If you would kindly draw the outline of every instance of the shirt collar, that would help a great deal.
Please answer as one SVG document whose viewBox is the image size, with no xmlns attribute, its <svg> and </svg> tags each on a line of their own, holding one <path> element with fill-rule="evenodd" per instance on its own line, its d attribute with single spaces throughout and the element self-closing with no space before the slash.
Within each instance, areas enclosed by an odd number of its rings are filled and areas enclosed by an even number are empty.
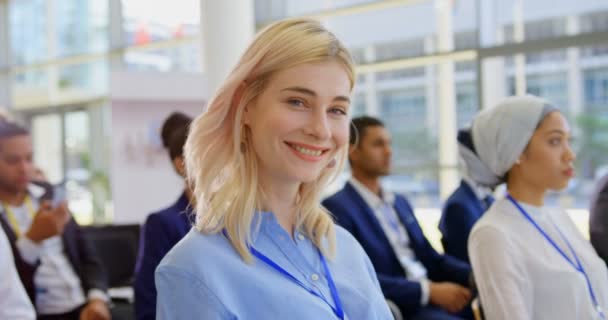
<svg viewBox="0 0 608 320">
<path fill-rule="evenodd" d="M 534 216 L 543 216 L 543 209 L 542 205 L 541 207 L 526 203 L 518 201 L 518 203 L 529 215 Z"/>
<path fill-rule="evenodd" d="M 29 196 L 30 196 L 32 201 L 37 202 L 44 195 L 45 191 L 46 190 L 42 187 L 34 184 L 29 184 L 27 187 L 27 192 Z M 0 207 L 0 212 L 4 211 L 4 203 L 0 202 L 1 206 Z M 21 207 L 25 205 L 25 203 L 20 206 L 18 207 Z"/>
<path fill-rule="evenodd" d="M 395 197 L 394 193 L 389 191 L 381 190 L 381 198 L 370 190 L 355 178 L 351 177 L 349 181 L 351 184 L 364 200 L 371 208 L 375 209 L 381 206 L 386 203 L 392 206 L 394 203 Z"/>
<path fill-rule="evenodd" d="M 257 211 L 253 219 L 251 227 L 251 239 L 254 246 L 260 234 L 263 233 L 267 236 L 271 238 L 280 238 L 282 235 L 286 239 L 292 238 L 289 234 L 279 223 L 276 217 L 273 212 L 267 211 Z M 309 239 L 310 237 L 301 227 L 294 230 L 294 241 L 305 239 Z M 301 234 L 304 238 L 300 238 Z"/>
</svg>

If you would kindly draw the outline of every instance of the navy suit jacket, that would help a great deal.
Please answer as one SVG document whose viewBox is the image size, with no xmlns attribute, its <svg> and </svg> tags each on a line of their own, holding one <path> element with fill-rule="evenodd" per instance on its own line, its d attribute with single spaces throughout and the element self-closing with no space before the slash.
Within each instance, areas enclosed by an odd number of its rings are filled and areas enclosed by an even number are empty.
<svg viewBox="0 0 608 320">
<path fill-rule="evenodd" d="M 406 274 L 380 224 L 372 210 L 351 184 L 347 183 L 341 191 L 323 201 L 323 205 L 333 214 L 337 222 L 351 233 L 360 243 L 370 258 L 377 274 L 383 292 L 386 298 L 397 304 L 402 312 L 406 316 L 414 314 L 421 308 L 421 287 L 419 282 L 406 280 Z M 396 195 L 394 207 L 409 236 L 411 246 L 417 258 L 427 269 L 428 277 L 431 281 L 448 281 L 458 283 L 468 287 L 471 269 L 467 264 L 447 255 L 441 255 L 433 248 L 424 235 L 407 200 L 402 195 Z"/>
<path fill-rule="evenodd" d="M 134 287 L 135 301 L 135 315 L 138 320 L 148 319 L 152 320 L 156 318 L 156 299 L 157 295 L 154 274 L 156 268 L 164 256 L 169 252 L 171 248 L 185 236 L 192 227 L 192 212 L 189 206 L 189 202 L 184 192 L 174 204 L 167 208 L 158 212 L 150 214 L 143 228 L 140 244 L 140 251 L 136 271 Z"/>
<path fill-rule="evenodd" d="M 460 185 L 447 200 L 443 210 L 439 225 L 439 229 L 443 235 L 442 239 L 442 243 L 446 254 L 448 254 L 468 263 L 469 259 L 467 246 L 469 234 L 473 226 L 481 217 L 486 210 L 483 203 L 479 200 L 474 192 L 471 188 L 465 181 L 461 181 Z"/>
<path fill-rule="evenodd" d="M 84 234 L 80 226 L 76 223 L 73 218 L 66 225 L 61 236 L 65 253 L 73 269 L 80 280 L 83 291 L 86 297 L 88 291 L 92 289 L 107 290 L 107 278 L 101 262 L 97 256 L 94 248 L 92 244 Z M 8 222 L 2 208 L 0 223 L 10 242 L 13 253 L 16 266 L 21 280 L 33 304 L 35 304 L 35 292 L 34 275 L 40 264 L 39 261 L 32 266 L 24 260 L 16 246 L 17 236 Z M 47 184 L 35 183 L 39 186 L 45 189 L 51 199 L 54 191 L 51 185 Z"/>
</svg>

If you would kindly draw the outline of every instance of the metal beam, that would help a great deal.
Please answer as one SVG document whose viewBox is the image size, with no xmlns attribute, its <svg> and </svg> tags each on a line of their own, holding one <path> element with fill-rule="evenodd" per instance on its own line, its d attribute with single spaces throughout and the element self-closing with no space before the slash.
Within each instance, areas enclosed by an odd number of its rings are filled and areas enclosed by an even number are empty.
<svg viewBox="0 0 608 320">
<path fill-rule="evenodd" d="M 608 31 L 603 31 L 601 32 L 595 32 L 576 34 L 578 35 L 565 36 L 541 40 L 527 41 L 519 43 L 515 43 L 486 48 L 481 48 L 477 49 L 479 59 L 501 56 L 508 56 L 516 54 L 526 54 L 535 52 L 552 50 L 573 47 L 578 47 L 591 46 L 604 43 L 608 44 Z"/>
</svg>

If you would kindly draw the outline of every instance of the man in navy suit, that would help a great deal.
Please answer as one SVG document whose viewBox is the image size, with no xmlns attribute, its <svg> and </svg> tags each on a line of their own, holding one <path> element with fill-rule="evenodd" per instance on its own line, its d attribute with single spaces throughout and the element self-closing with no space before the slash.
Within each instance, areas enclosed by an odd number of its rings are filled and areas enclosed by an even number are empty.
<svg viewBox="0 0 608 320">
<path fill-rule="evenodd" d="M 469 263 L 469 259 L 467 245 L 469 234 L 474 224 L 478 220 L 494 201 L 491 189 L 483 186 L 473 180 L 469 175 L 470 170 L 469 167 L 475 165 L 476 153 L 470 130 L 460 130 L 457 137 L 461 157 L 464 163 L 462 180 L 460 185 L 451 195 L 447 200 L 443 210 L 439 225 L 439 229 L 443 235 L 442 242 L 445 253 Z"/>
<path fill-rule="evenodd" d="M 471 292 L 467 287 L 471 271 L 468 265 L 449 256 L 441 255 L 434 250 L 424 235 L 407 200 L 402 196 L 382 190 L 379 178 L 389 174 L 391 163 L 391 137 L 380 120 L 369 117 L 354 118 L 351 134 L 349 157 L 352 173 L 352 177 L 342 190 L 325 200 L 323 204 L 335 217 L 338 223 L 349 231 L 360 243 L 372 261 L 385 297 L 396 304 L 407 319 L 460 319 L 456 314 L 466 309 L 471 297 Z"/>
</svg>

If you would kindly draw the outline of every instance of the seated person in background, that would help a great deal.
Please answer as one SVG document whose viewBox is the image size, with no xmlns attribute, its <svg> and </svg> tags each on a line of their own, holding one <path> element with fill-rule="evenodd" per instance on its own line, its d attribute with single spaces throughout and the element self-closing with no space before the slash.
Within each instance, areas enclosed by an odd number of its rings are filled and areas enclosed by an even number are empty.
<svg viewBox="0 0 608 320">
<path fill-rule="evenodd" d="M 33 167 L 32 160 L 32 141 L 28 130 L 14 123 L 4 121 L 0 126 L 0 223 L 10 241 L 17 269 L 23 284 L 35 307 L 40 320 L 53 319 L 79 320 L 100 319 L 110 319 L 110 314 L 107 304 L 108 298 L 105 292 L 107 287 L 105 274 L 93 248 L 69 213 L 65 202 L 53 207 L 51 201 L 40 199 L 45 194 L 52 198 L 53 190 L 50 185 L 35 185 L 31 183 Z"/>
<path fill-rule="evenodd" d="M 469 128 L 464 130 L 460 130 L 457 137 L 460 157 L 463 163 L 462 174 L 462 179 L 460 185 L 450 196 L 445 203 L 439 225 L 439 229 L 443 235 L 442 242 L 445 253 L 468 263 L 469 261 L 467 246 L 468 236 L 474 224 L 489 207 L 494 200 L 491 189 L 471 178 L 471 174 L 475 173 L 474 167 L 482 164 L 477 157 Z"/>
<path fill-rule="evenodd" d="M 590 221 L 589 226 L 591 243 L 596 250 L 599 256 L 608 264 L 608 173 L 597 183 L 596 191 L 592 197 L 590 212 Z"/>
<path fill-rule="evenodd" d="M 468 248 L 485 316 L 491 320 L 514 319 L 522 320 L 541 319 L 606 319 L 606 309 L 608 305 L 608 269 L 563 209 L 547 207 L 544 202 L 547 191 L 564 189 L 573 175 L 575 155 L 569 144 L 571 130 L 565 117 L 546 100 L 528 95 L 507 98 L 495 107 L 484 110 L 475 116 L 472 125 L 473 141 L 480 159 L 484 164 L 473 177 L 483 176 L 485 181 L 494 180 L 493 186 L 506 182 L 508 192 L 505 198 L 496 200 L 474 227 L 470 234 Z"/>
<path fill-rule="evenodd" d="M 449 256 L 437 253 L 425 237 L 408 201 L 402 196 L 381 189 L 380 178 L 390 173 L 392 152 L 390 135 L 380 120 L 370 117 L 360 117 L 352 120 L 349 159 L 351 165 L 352 177 L 342 190 L 325 200 L 323 204 L 335 217 L 338 223 L 349 231 L 359 242 L 370 256 L 385 297 L 395 303 L 407 319 L 460 319 L 456 314 L 464 310 L 469 303 L 471 296 L 468 286 L 471 270 L 467 264 Z"/>
<path fill-rule="evenodd" d="M 136 320 L 156 319 L 156 289 L 154 283 L 154 272 L 161 260 L 172 247 L 187 234 L 192 225 L 191 217 L 192 213 L 190 206 L 192 194 L 190 189 L 184 179 L 184 191 L 174 204 L 160 211 L 149 215 L 143 228 L 139 255 L 135 273 L 134 291 L 135 295 L 135 310 Z M 164 123 L 161 132 L 161 136 L 175 170 L 182 178 L 186 177 L 183 155 L 183 150 L 192 118 L 180 113 L 172 113 Z"/>
<path fill-rule="evenodd" d="M 0 228 L 0 319 L 21 320 L 33 320 L 36 318 L 33 306 L 21 282 L 15 266 L 10 244 L 3 230 Z"/>
</svg>

